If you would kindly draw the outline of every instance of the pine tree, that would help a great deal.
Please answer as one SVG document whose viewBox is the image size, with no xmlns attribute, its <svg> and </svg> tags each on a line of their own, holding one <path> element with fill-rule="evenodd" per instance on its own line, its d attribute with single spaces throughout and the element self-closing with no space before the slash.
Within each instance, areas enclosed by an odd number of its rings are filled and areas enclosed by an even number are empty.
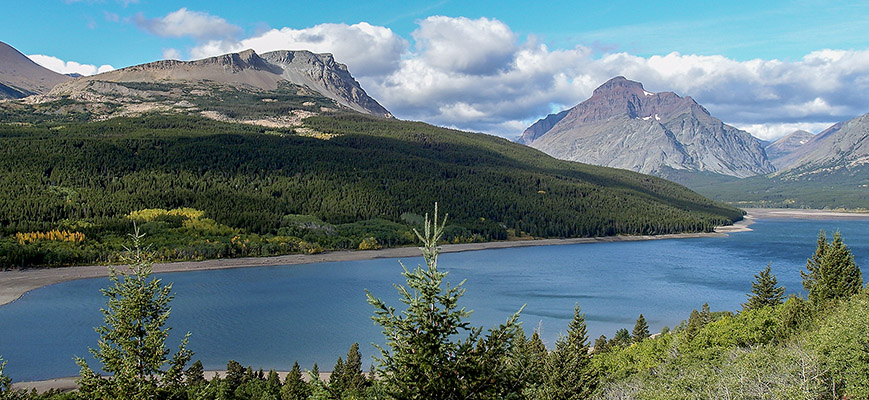
<svg viewBox="0 0 869 400">
<path fill-rule="evenodd" d="M 816 303 L 837 299 L 847 298 L 857 293 L 863 287 L 862 272 L 856 264 L 852 253 L 843 242 L 839 232 L 834 233 L 832 242 L 827 242 L 824 230 L 819 232 L 817 248 L 811 258 L 807 260 L 806 271 L 801 271 L 804 287 L 808 292 L 809 300 Z"/>
<path fill-rule="evenodd" d="M 189 386 L 195 386 L 200 384 L 205 383 L 204 373 L 204 369 L 203 365 L 200 360 L 196 360 L 185 372 L 185 383 Z"/>
<path fill-rule="evenodd" d="M 545 378 L 543 390 L 544 398 L 549 399 L 577 400 L 590 398 L 597 386 L 599 378 L 591 363 L 591 358 L 589 351 L 586 323 L 578 305 L 574 309 L 574 317 L 569 324 L 566 338 L 562 336 L 556 342 L 556 350 L 549 355 L 547 361 Z"/>
<path fill-rule="evenodd" d="M 75 358 L 81 370 L 79 381 L 80 391 L 85 397 L 93 399 L 125 399 L 156 398 L 160 389 L 180 386 L 184 367 L 192 356 L 192 352 L 186 348 L 189 332 L 182 341 L 177 352 L 169 359 L 170 352 L 165 343 L 171 328 L 165 326 L 171 310 L 169 304 L 173 298 L 171 284 L 163 285 L 160 279 L 152 278 L 150 264 L 140 246 L 141 236 L 137 227 L 131 236 L 133 240 L 133 250 L 128 249 L 131 273 L 119 275 L 113 268 L 109 277 L 114 286 L 101 290 L 107 298 L 107 307 L 102 309 L 105 324 L 94 329 L 100 336 L 97 349 L 89 350 L 102 365 L 102 369 L 113 376 L 102 377 L 90 368 L 84 358 Z"/>
<path fill-rule="evenodd" d="M 771 273 L 771 263 L 769 263 L 765 269 L 755 276 L 755 280 L 752 284 L 752 293 L 748 295 L 749 299 L 747 303 L 743 304 L 744 310 L 757 309 L 768 306 L 775 306 L 781 304 L 784 299 L 785 288 L 779 286 L 775 275 Z"/>
<path fill-rule="evenodd" d="M 421 251 L 426 264 L 410 271 L 402 264 L 408 287 L 396 285 L 406 309 L 399 312 L 368 292 L 368 301 L 375 309 L 374 321 L 382 327 L 388 348 L 377 346 L 380 351 L 378 374 L 395 399 L 497 398 L 508 384 L 509 366 L 506 361 L 517 324 L 518 312 L 509 318 L 506 323 L 483 335 L 482 328 L 472 327 L 467 320 L 471 312 L 459 307 L 458 301 L 464 293 L 463 282 L 453 287 L 444 280 L 448 273 L 438 270 L 438 242 L 442 238 L 444 223 L 438 224 L 437 204 L 433 223 L 426 214 L 423 235 L 414 230 L 422 244 Z"/>
<path fill-rule="evenodd" d="M 344 390 L 359 392 L 365 388 L 367 381 L 362 371 L 361 353 L 359 351 L 359 343 L 353 343 L 348 351 L 343 373 L 343 382 Z"/>
<path fill-rule="evenodd" d="M 596 355 L 597 354 L 603 353 L 607 351 L 609 346 L 605 335 L 602 335 L 594 341 L 593 351 Z"/>
<path fill-rule="evenodd" d="M 622 328 L 617 330 L 613 338 L 610 342 L 610 347 L 615 346 L 625 346 L 629 345 L 631 341 L 631 337 L 629 332 L 626 328 Z"/>
<path fill-rule="evenodd" d="M 7 362 L 0 357 L 0 399 L 10 399 L 14 398 L 14 393 L 11 387 L 11 383 L 12 379 L 8 375 L 4 374 L 5 367 Z"/>
<path fill-rule="evenodd" d="M 638 343 L 649 337 L 650 333 L 648 325 L 643 315 L 641 313 L 636 321 L 635 326 L 633 330 L 631 338 L 634 343 Z"/>
<path fill-rule="evenodd" d="M 303 400 L 308 398 L 309 394 L 308 388 L 305 382 L 303 381 L 301 369 L 297 361 L 295 363 L 285 379 L 284 384 L 281 390 L 281 400 Z"/>
</svg>

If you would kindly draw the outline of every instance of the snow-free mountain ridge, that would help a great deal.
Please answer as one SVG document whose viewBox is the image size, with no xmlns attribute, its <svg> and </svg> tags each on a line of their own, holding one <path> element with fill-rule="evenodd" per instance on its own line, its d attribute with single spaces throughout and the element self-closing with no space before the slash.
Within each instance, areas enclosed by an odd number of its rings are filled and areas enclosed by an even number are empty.
<svg viewBox="0 0 869 400">
<path fill-rule="evenodd" d="M 96 75 L 76 79 L 57 86 L 48 94 L 52 96 L 86 97 L 85 92 L 107 93 L 126 89 L 110 86 L 103 83 L 139 82 L 152 83 L 197 83 L 210 82 L 267 91 L 277 89 L 284 82 L 306 87 L 331 99 L 340 105 L 362 113 L 391 118 L 392 114 L 369 96 L 365 92 L 343 64 L 336 62 L 331 54 L 317 54 L 306 51 L 277 51 L 265 53 L 261 56 L 252 50 L 238 52 L 194 61 L 164 60 L 120 69 Z"/>
<path fill-rule="evenodd" d="M 46 93 L 58 84 L 72 79 L 71 77 L 54 72 L 37 64 L 8 44 L 0 41 L 0 99 L 9 98 L 15 99 L 37 94 Z"/>
<path fill-rule="evenodd" d="M 689 97 L 682 97 L 672 92 L 653 93 L 645 90 L 642 84 L 619 76 L 608 81 L 596 89 L 589 99 L 566 111 L 540 120 L 525 131 L 519 141 L 541 150 L 557 158 L 666 176 L 670 170 L 710 172 L 738 177 L 745 177 L 773 172 L 775 169 L 766 156 L 760 141 L 746 132 L 725 124 Z"/>
</svg>

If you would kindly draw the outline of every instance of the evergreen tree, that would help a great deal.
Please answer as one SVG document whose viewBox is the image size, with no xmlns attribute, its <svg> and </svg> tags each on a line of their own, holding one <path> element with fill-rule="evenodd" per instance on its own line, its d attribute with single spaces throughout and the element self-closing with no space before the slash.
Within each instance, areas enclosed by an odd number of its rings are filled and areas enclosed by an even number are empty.
<svg viewBox="0 0 869 400">
<path fill-rule="evenodd" d="M 626 328 L 622 328 L 615 332 L 614 338 L 610 341 L 610 347 L 615 346 L 628 346 L 631 342 L 631 336 L 629 332 Z"/>
<path fill-rule="evenodd" d="M 200 360 L 196 360 L 185 372 L 185 381 L 188 386 L 196 386 L 200 384 L 205 383 L 204 373 L 204 369 L 203 365 Z"/>
<path fill-rule="evenodd" d="M 633 329 L 631 338 L 634 343 L 638 343 L 650 336 L 650 333 L 648 325 L 643 315 L 641 313 L 636 321 L 634 329 Z"/>
<path fill-rule="evenodd" d="M 297 361 L 295 363 L 285 379 L 284 384 L 281 390 L 281 400 L 303 400 L 308 398 L 309 394 L 308 388 L 305 382 L 303 381 L 301 369 Z"/>
<path fill-rule="evenodd" d="M 708 303 L 704 303 L 699 314 L 701 323 L 703 327 L 704 326 L 710 322 L 711 322 L 712 318 L 710 308 Z"/>
<path fill-rule="evenodd" d="M 809 300 L 818 303 L 830 300 L 846 298 L 855 294 L 863 287 L 863 282 L 861 270 L 856 264 L 852 253 L 843 242 L 839 232 L 834 233 L 832 242 L 827 242 L 826 235 L 823 230 L 819 233 L 816 251 L 811 258 L 807 260 L 806 271 L 801 271 L 804 287 L 808 292 Z"/>
<path fill-rule="evenodd" d="M 605 335 L 601 335 L 600 337 L 595 340 L 593 352 L 596 354 L 605 353 L 608 349 L 608 344 L 607 339 Z"/>
<path fill-rule="evenodd" d="M 280 387 L 281 385 L 280 378 L 276 370 L 272 369 L 270 369 L 268 374 L 267 381 L 270 386 L 275 387 Z"/>
<path fill-rule="evenodd" d="M 89 350 L 102 365 L 102 369 L 113 376 L 102 377 L 90 368 L 84 358 L 75 358 L 81 370 L 79 381 L 80 391 L 85 397 L 93 399 L 133 399 L 156 398 L 161 388 L 176 387 L 181 384 L 184 367 L 193 355 L 186 347 L 189 333 L 183 339 L 177 352 L 169 359 L 170 350 L 166 346 L 165 342 L 171 328 L 165 327 L 171 308 L 169 304 L 173 298 L 171 284 L 163 285 L 160 279 L 152 278 L 150 264 L 140 246 L 142 236 L 136 227 L 132 237 L 134 246 L 128 259 L 131 265 L 131 275 L 119 275 L 113 268 L 109 277 L 114 286 L 101 290 L 107 298 L 107 307 L 102 309 L 105 324 L 94 329 L 100 336 L 97 349 Z"/>
<path fill-rule="evenodd" d="M 769 263 L 765 269 L 755 276 L 755 280 L 752 284 L 752 293 L 748 295 L 749 299 L 747 303 L 743 304 L 744 310 L 757 309 L 768 306 L 775 306 L 781 304 L 784 299 L 785 288 L 779 286 L 775 275 L 771 273 L 771 263 Z"/>
<path fill-rule="evenodd" d="M 691 340 L 703 327 L 705 325 L 702 318 L 700 313 L 695 309 L 693 309 L 689 316 L 689 318 L 685 329 L 686 335 L 688 340 Z"/>
<path fill-rule="evenodd" d="M 330 390 L 334 393 L 336 398 L 341 398 L 341 395 L 345 389 L 344 384 L 344 372 L 345 366 L 342 357 L 339 357 L 337 361 L 329 378 L 329 386 Z"/>
<path fill-rule="evenodd" d="M 360 392 L 365 388 L 367 381 L 362 371 L 361 353 L 359 351 L 359 343 L 353 343 L 348 351 L 342 377 L 342 384 L 345 390 Z"/>
<path fill-rule="evenodd" d="M 589 349 L 586 323 L 578 305 L 575 308 L 574 317 L 569 324 L 566 338 L 562 336 L 556 342 L 556 350 L 549 355 L 547 361 L 543 393 L 545 399 L 577 400 L 590 398 L 598 384 L 598 376 L 591 363 L 591 357 Z"/>
<path fill-rule="evenodd" d="M 5 367 L 7 362 L 0 357 L 0 398 L 2 400 L 15 398 L 15 394 L 11 387 L 11 377 L 4 374 Z"/>
<path fill-rule="evenodd" d="M 458 305 L 458 300 L 464 294 L 463 282 L 454 287 L 443 280 L 448 273 L 438 270 L 438 241 L 442 238 L 444 223 L 438 224 L 436 204 L 433 224 L 426 215 L 423 234 L 415 231 L 422 244 L 421 251 L 426 264 L 410 271 L 402 264 L 408 287 L 396 285 L 406 309 L 400 312 L 368 293 L 368 301 L 375 309 L 374 321 L 380 325 L 386 338 L 387 348 L 377 346 L 380 351 L 378 375 L 395 399 L 435 399 L 498 398 L 508 383 L 509 366 L 506 362 L 517 325 L 518 312 L 509 318 L 507 322 L 483 336 L 481 328 L 471 327 L 467 319 L 471 313 Z"/>
</svg>

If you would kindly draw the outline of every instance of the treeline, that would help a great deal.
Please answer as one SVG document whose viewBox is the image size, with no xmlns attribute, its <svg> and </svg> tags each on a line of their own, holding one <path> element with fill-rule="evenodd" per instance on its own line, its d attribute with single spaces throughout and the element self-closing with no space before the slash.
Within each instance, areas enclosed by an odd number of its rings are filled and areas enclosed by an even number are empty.
<svg viewBox="0 0 869 400">
<path fill-rule="evenodd" d="M 46 243 L 45 264 L 79 263 L 113 251 L 112 240 L 130 229 L 126 214 L 145 208 L 196 208 L 216 223 L 249 235 L 279 235 L 285 216 L 306 215 L 334 225 L 380 220 L 410 226 L 400 215 L 420 212 L 436 200 L 452 211 L 451 220 L 461 236 L 473 240 L 504 240 L 510 235 L 544 237 L 579 237 L 708 231 L 741 218 L 741 211 L 713 202 L 665 180 L 631 172 L 556 160 L 535 150 L 494 137 L 439 128 L 430 125 L 354 115 L 323 116 L 306 119 L 308 128 L 337 136 L 327 141 L 300 136 L 287 129 L 281 135 L 267 134 L 264 128 L 180 115 L 151 115 L 139 118 L 122 118 L 86 123 L 0 124 L 0 234 L 9 237 L 22 233 L 69 229 L 80 230 L 90 238 L 91 251 L 73 247 L 61 255 Z M 317 240 L 322 248 L 347 248 L 347 241 Z M 31 251 L 11 248 L 12 241 L 0 242 L 2 254 Z M 403 240 L 374 236 L 383 245 L 406 244 Z M 359 234 L 350 246 L 373 234 Z"/>
</svg>

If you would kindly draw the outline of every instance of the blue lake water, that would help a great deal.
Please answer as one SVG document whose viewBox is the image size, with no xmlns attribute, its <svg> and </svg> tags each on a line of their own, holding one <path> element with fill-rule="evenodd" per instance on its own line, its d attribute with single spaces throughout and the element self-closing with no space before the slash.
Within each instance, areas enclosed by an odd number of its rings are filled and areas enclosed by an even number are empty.
<svg viewBox="0 0 869 400">
<path fill-rule="evenodd" d="M 819 229 L 840 230 L 860 266 L 869 274 L 869 220 L 849 221 L 804 220 L 761 220 L 751 226 L 754 231 L 735 233 L 723 238 L 704 238 L 529 247 L 445 254 L 440 257 L 440 267 L 451 272 L 447 279 L 454 284 L 467 279 L 462 305 L 473 310 L 472 323 L 490 328 L 505 321 L 508 316 L 527 303 L 521 319 L 528 333 L 540 326 L 545 343 L 552 345 L 571 317 L 576 302 L 585 313 L 591 339 L 603 334 L 611 337 L 620 327 L 630 329 L 641 312 L 654 332 L 665 326 L 673 327 L 706 301 L 713 310 L 740 310 L 754 275 L 772 261 L 772 269 L 789 293 L 802 293 L 800 271 L 814 250 Z M 174 282 L 175 299 L 169 324 L 174 328 L 169 343 L 176 346 L 184 332 L 191 331 L 190 346 L 207 369 L 223 369 L 229 359 L 266 369 L 288 370 L 296 359 L 305 369 L 317 362 L 322 370 L 329 370 L 354 341 L 360 343 L 365 361 L 375 351 L 371 344 L 384 342 L 379 329 L 371 320 L 372 308 L 366 303 L 365 289 L 399 309 L 401 305 L 392 284 L 404 282 L 397 258 L 362 261 L 161 274 L 163 282 Z M 88 356 L 88 347 L 95 347 L 98 337 L 92 328 L 102 323 L 100 308 L 106 303 L 99 290 L 109 284 L 108 278 L 64 282 L 30 292 L 17 301 L 0 307 L 0 355 L 8 361 L 6 373 L 19 381 L 78 375 L 72 356 Z M 410 268 L 423 261 L 419 258 L 402 260 Z"/>
</svg>

